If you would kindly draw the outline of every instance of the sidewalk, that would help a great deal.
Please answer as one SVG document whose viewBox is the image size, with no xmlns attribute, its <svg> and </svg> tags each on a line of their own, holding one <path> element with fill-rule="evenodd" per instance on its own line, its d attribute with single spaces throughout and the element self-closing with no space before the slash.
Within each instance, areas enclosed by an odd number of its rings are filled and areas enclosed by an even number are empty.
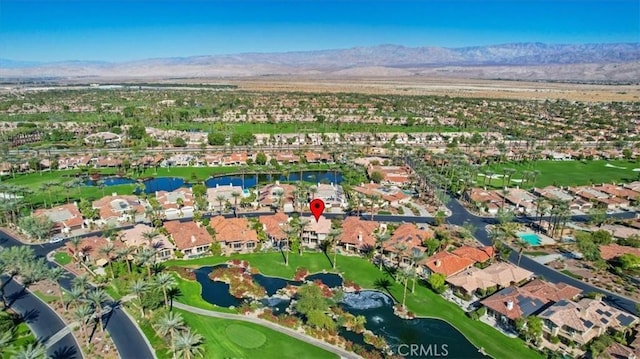
<svg viewBox="0 0 640 359">
<path fill-rule="evenodd" d="M 357 359 L 362 357 L 354 353 L 312 337 L 298 331 L 255 317 L 236 314 L 217 312 L 194 307 L 178 302 L 174 302 L 173 307 L 184 310 L 189 312 L 206 316 L 224 319 L 244 321 L 260 325 L 287 335 L 326 350 L 346 359 Z"/>
</svg>

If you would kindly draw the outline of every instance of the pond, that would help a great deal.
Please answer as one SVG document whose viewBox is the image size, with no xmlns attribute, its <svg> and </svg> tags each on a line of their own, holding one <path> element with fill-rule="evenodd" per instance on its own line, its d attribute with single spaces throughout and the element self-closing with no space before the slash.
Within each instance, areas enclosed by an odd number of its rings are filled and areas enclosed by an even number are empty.
<svg viewBox="0 0 640 359">
<path fill-rule="evenodd" d="M 364 290 L 356 293 L 345 293 L 341 304 L 344 310 L 352 314 L 365 316 L 367 320 L 365 327 L 377 335 L 383 336 L 394 352 L 408 358 L 446 357 L 451 358 L 487 358 L 455 328 L 446 322 L 438 319 L 423 318 L 409 319 L 403 319 L 395 315 L 393 309 L 393 299 L 386 294 L 378 291 Z M 240 306 L 243 302 L 229 294 L 229 284 L 210 280 L 208 276 L 210 272 L 219 266 L 212 267 L 208 266 L 194 270 L 197 280 L 202 286 L 202 298 L 210 303 L 223 307 Z M 283 313 L 290 304 L 290 300 L 272 296 L 279 290 L 288 284 L 301 286 L 301 282 L 257 274 L 253 276 L 256 282 L 265 288 L 270 297 L 262 300 L 261 303 L 273 309 L 274 314 Z M 320 280 L 325 284 L 332 288 L 342 285 L 342 278 L 336 274 L 328 273 L 319 273 L 306 277 L 309 281 Z M 345 330 L 340 330 L 340 334 L 349 340 L 362 345 L 362 336 Z M 411 355 L 411 343 L 416 345 L 414 355 Z"/>
<path fill-rule="evenodd" d="M 311 182 L 330 183 L 335 183 L 339 184 L 343 181 L 342 172 L 324 171 L 302 171 L 302 173 L 298 172 L 292 172 L 288 176 L 267 174 L 226 175 L 211 177 L 205 181 L 205 185 L 210 188 L 232 185 L 248 188 L 255 187 L 259 183 L 269 183 L 277 180 L 283 182 L 287 181 L 296 182 L 301 178 L 305 181 Z M 148 179 L 144 181 L 144 193 L 153 193 L 157 191 L 173 191 L 181 187 L 190 187 L 192 184 L 185 181 L 185 179 L 180 177 L 158 177 Z M 139 183 L 136 180 L 124 177 L 105 177 L 100 180 L 104 186 L 110 186 Z M 100 182 L 93 180 L 87 180 L 83 183 L 88 186 L 98 186 Z M 136 189 L 134 193 L 139 194 L 142 190 Z"/>
</svg>

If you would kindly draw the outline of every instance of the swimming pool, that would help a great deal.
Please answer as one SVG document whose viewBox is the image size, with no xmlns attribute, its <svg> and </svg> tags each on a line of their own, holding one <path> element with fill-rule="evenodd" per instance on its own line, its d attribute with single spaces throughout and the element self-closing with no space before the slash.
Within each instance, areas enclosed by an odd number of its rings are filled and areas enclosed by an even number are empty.
<svg viewBox="0 0 640 359">
<path fill-rule="evenodd" d="M 540 246 L 541 244 L 541 239 L 537 234 L 531 233 L 517 233 L 516 235 L 522 240 L 528 243 L 529 245 L 534 246 Z"/>
</svg>

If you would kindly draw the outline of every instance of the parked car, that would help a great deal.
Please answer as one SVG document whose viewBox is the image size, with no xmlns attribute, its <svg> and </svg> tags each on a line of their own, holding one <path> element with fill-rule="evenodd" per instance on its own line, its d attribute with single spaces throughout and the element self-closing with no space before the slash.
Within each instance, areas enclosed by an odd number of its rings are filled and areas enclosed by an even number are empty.
<svg viewBox="0 0 640 359">
<path fill-rule="evenodd" d="M 63 241 L 65 238 L 63 236 L 59 235 L 54 235 L 54 236 L 50 238 L 49 243 L 57 243 Z"/>
</svg>

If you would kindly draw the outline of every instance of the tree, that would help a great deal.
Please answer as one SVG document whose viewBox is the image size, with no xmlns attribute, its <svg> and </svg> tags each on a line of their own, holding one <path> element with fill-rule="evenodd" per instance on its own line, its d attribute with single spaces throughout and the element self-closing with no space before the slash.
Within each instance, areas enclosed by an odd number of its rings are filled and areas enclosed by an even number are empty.
<svg viewBox="0 0 640 359">
<path fill-rule="evenodd" d="M 402 306 L 403 309 L 406 309 L 405 303 L 406 299 L 407 288 L 409 279 L 410 279 L 411 275 L 408 270 L 402 270 L 398 268 L 397 276 L 398 280 L 402 283 L 403 287 L 403 291 Z"/>
<path fill-rule="evenodd" d="M 88 300 L 92 303 L 94 308 L 95 314 L 98 320 L 98 322 L 101 332 L 104 332 L 102 317 L 103 315 L 103 309 L 102 304 L 108 300 L 109 298 L 105 291 L 100 288 L 90 291 L 86 296 Z"/>
<path fill-rule="evenodd" d="M 208 143 L 209 145 L 214 146 L 220 146 L 225 145 L 226 141 L 226 137 L 224 133 L 222 132 L 210 132 L 207 137 Z"/>
<path fill-rule="evenodd" d="M 14 355 L 10 358 L 15 359 L 43 359 L 47 358 L 46 347 L 40 343 L 29 343 L 28 345 L 17 348 Z"/>
<path fill-rule="evenodd" d="M 596 207 L 592 207 L 594 208 L 589 209 L 588 214 L 590 217 L 589 222 L 594 225 L 601 227 L 604 222 L 606 221 L 607 217 L 606 211 L 604 209 Z"/>
<path fill-rule="evenodd" d="M 175 337 L 172 347 L 174 348 L 176 357 L 184 358 L 185 359 L 189 359 L 202 356 L 204 350 L 202 347 L 203 342 L 203 338 L 198 334 L 192 333 L 190 329 L 186 329 L 185 331 L 178 332 Z"/>
<path fill-rule="evenodd" d="M 187 145 L 186 141 L 181 137 L 173 137 L 171 140 L 171 142 L 172 146 L 177 147 L 186 147 Z"/>
<path fill-rule="evenodd" d="M 66 277 L 67 273 L 66 270 L 61 267 L 56 266 L 48 270 L 47 275 L 48 279 L 55 285 L 59 288 L 59 295 L 60 303 L 64 303 L 63 295 L 63 291 L 58 282 L 65 277 Z"/>
<path fill-rule="evenodd" d="M 583 232 L 579 232 L 575 234 L 578 250 L 583 254 L 584 258 L 591 261 L 595 261 L 601 258 L 600 255 L 599 246 L 593 242 L 592 237 L 587 233 Z"/>
<path fill-rule="evenodd" d="M 167 273 L 159 273 L 155 278 L 155 284 L 163 291 L 164 301 L 165 307 L 168 307 L 168 301 L 167 290 L 176 285 L 175 278 L 171 274 Z"/>
<path fill-rule="evenodd" d="M 637 256 L 633 254 L 628 253 L 621 255 L 618 259 L 618 260 L 622 269 L 626 270 L 637 269 L 640 265 L 640 256 Z"/>
<path fill-rule="evenodd" d="M 174 358 L 176 357 L 175 342 L 175 336 L 177 332 L 185 328 L 184 323 L 182 316 L 178 313 L 171 312 L 167 312 L 160 317 L 155 323 L 154 328 L 158 334 L 162 337 L 166 337 L 168 334 L 170 338 L 171 350 Z"/>
<path fill-rule="evenodd" d="M 54 224 L 48 217 L 44 216 L 35 217 L 33 216 L 29 216 L 27 217 L 23 217 L 19 219 L 18 225 L 25 233 L 31 237 L 35 237 L 39 241 L 41 241 L 50 234 L 53 228 Z"/>
<path fill-rule="evenodd" d="M 332 332 L 336 330 L 336 324 L 332 318 L 326 313 L 322 311 L 318 310 L 311 310 L 306 316 L 308 324 L 318 329 L 323 329 Z"/>
<path fill-rule="evenodd" d="M 139 302 L 141 311 L 141 317 L 144 318 L 145 314 L 142 299 L 143 294 L 144 294 L 148 291 L 149 287 L 149 286 L 143 279 L 139 278 L 132 283 L 131 284 L 129 288 L 131 293 L 135 295 L 136 295 L 137 298 Z"/>
<path fill-rule="evenodd" d="M 113 270 L 113 263 L 112 265 L 113 260 L 112 256 L 111 256 L 115 249 L 115 248 L 114 244 L 110 242 L 105 245 L 106 246 L 99 248 L 99 252 L 105 256 L 108 262 L 110 271 L 111 273 L 111 278 L 115 280 L 115 276 Z"/>
<path fill-rule="evenodd" d="M 542 332 L 543 324 L 542 319 L 538 317 L 534 316 L 529 316 L 526 320 L 526 326 L 523 334 L 524 338 L 527 342 L 531 342 L 536 343 L 542 335 L 543 331 Z"/>
<path fill-rule="evenodd" d="M 86 325 L 90 320 L 94 313 L 93 308 L 86 304 L 82 304 L 74 310 L 73 314 L 74 318 L 80 323 L 80 328 L 83 333 L 87 336 L 87 344 L 89 344 L 89 337 L 86 332 Z"/>
<path fill-rule="evenodd" d="M 128 135 L 131 140 L 141 140 L 145 135 L 146 137 L 146 131 L 144 126 L 140 125 L 131 125 L 128 130 Z"/>
<path fill-rule="evenodd" d="M 309 283 L 300 287 L 297 293 L 298 299 L 295 305 L 296 311 L 306 316 L 310 312 L 315 310 L 325 312 L 329 309 L 329 300 L 323 296 L 322 289 L 317 285 L 313 283 Z"/>
<path fill-rule="evenodd" d="M 428 282 L 430 286 L 436 293 L 440 293 L 444 292 L 445 288 L 445 281 L 446 277 L 443 275 L 439 273 L 433 273 L 428 277 Z"/>
<path fill-rule="evenodd" d="M 373 182 L 378 183 L 380 183 L 384 178 L 383 174 L 378 171 L 375 171 L 371 173 L 370 178 Z"/>
</svg>

